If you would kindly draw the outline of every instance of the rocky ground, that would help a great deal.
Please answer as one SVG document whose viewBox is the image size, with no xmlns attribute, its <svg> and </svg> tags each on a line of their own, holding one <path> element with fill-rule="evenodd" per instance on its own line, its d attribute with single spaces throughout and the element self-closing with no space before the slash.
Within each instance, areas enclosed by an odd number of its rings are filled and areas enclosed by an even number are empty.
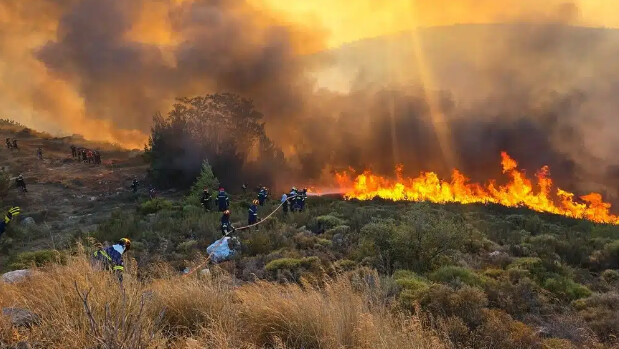
<svg viewBox="0 0 619 349">
<path fill-rule="evenodd" d="M 139 196 L 148 195 L 148 184 L 144 179 L 147 167 L 144 163 L 140 151 L 128 151 L 112 145 L 91 143 L 75 136 L 71 137 L 56 138 L 30 131 L 18 131 L 11 129 L 0 129 L 0 137 L 3 141 L 0 150 L 0 167 L 11 176 L 11 186 L 5 196 L 1 198 L 0 208 L 4 210 L 11 206 L 21 206 L 22 214 L 16 223 L 22 226 L 31 225 L 35 230 L 48 232 L 45 234 L 33 234 L 25 242 L 11 246 L 21 251 L 46 248 L 54 248 L 67 237 L 79 231 L 85 233 L 94 230 L 99 223 L 108 218 L 111 212 L 118 209 L 133 209 Z M 102 165 L 97 165 L 84 163 L 72 158 L 70 148 L 72 144 L 76 146 L 100 150 L 102 154 Z M 14 178 L 23 173 L 29 191 L 25 193 L 15 187 Z M 141 187 L 137 196 L 131 193 L 130 187 L 133 177 L 140 179 Z M 4 143 L 5 138 L 18 139 L 19 150 L 7 149 Z M 37 159 L 37 147 L 43 148 L 43 160 Z M 7 253 L 3 253 L 0 257 L 0 268 L 6 260 Z M 159 193 L 173 196 L 173 193 Z M 11 254 L 18 252 L 12 249 Z"/>
</svg>

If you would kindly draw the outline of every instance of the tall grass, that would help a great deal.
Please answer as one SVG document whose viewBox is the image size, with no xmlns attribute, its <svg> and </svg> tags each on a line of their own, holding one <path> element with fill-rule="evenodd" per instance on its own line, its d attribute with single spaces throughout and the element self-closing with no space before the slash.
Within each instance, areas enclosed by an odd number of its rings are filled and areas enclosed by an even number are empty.
<svg viewBox="0 0 619 349">
<path fill-rule="evenodd" d="M 392 314 L 386 306 L 372 300 L 369 287 L 356 284 L 347 276 L 339 277 L 319 287 L 304 285 L 286 285 L 264 282 L 241 284 L 223 272 L 212 278 L 184 277 L 159 271 L 160 278 L 141 282 L 131 275 L 126 275 L 122 288 L 114 275 L 93 269 L 85 257 L 72 257 L 64 266 L 56 265 L 46 267 L 29 279 L 17 284 L 0 284 L 0 306 L 24 308 L 40 315 L 41 323 L 30 328 L 13 329 L 7 318 L 0 316 L 0 342 L 11 345 L 24 340 L 48 348 L 327 348 L 438 348 L 446 347 L 435 335 L 422 329 L 417 318 Z"/>
</svg>

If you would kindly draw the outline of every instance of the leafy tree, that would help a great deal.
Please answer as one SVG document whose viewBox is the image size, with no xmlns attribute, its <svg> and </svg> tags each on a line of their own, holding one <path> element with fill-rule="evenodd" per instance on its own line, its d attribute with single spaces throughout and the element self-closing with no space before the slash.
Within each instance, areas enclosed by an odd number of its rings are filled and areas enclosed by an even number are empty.
<svg viewBox="0 0 619 349">
<path fill-rule="evenodd" d="M 146 156 L 151 165 L 150 174 L 153 180 L 161 187 L 173 187 L 188 188 L 200 173 L 203 159 L 208 159 L 215 175 L 227 186 L 236 187 L 243 183 L 264 184 L 269 185 L 273 172 L 286 168 L 283 154 L 267 136 L 262 121 L 262 114 L 255 109 L 252 101 L 233 94 L 223 93 L 190 98 L 180 98 L 166 117 L 154 115 L 152 133 L 146 151 Z"/>
</svg>

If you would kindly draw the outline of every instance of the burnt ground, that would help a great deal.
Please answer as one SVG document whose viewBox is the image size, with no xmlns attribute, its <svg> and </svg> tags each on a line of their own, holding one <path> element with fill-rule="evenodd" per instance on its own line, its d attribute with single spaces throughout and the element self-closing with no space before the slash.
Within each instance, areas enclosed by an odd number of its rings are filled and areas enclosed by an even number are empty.
<svg viewBox="0 0 619 349">
<path fill-rule="evenodd" d="M 144 179 L 147 167 L 143 160 L 141 151 L 128 151 L 114 145 L 91 143 L 78 136 L 57 138 L 27 130 L 18 130 L 11 128 L 0 128 L 0 167 L 11 176 L 11 186 L 5 196 L 1 197 L 0 209 L 4 212 L 11 206 L 20 206 L 23 212 L 11 226 L 18 225 L 27 234 L 22 241 L 10 243 L 10 251 L 0 252 L 0 270 L 7 259 L 7 255 L 23 251 L 47 248 L 55 248 L 66 244 L 71 236 L 88 234 L 96 229 L 98 224 L 107 219 L 114 210 L 134 210 L 138 201 L 148 195 L 148 184 Z M 84 163 L 72 158 L 70 148 L 71 144 L 92 149 L 100 149 L 102 156 L 102 165 L 97 165 Z M 28 186 L 28 192 L 24 193 L 15 186 L 14 178 L 22 173 Z M 8 150 L 4 142 L 7 137 L 18 139 L 19 150 Z M 138 178 L 141 185 L 138 195 L 131 193 L 130 186 L 134 176 Z M 43 161 L 37 158 L 37 147 L 43 148 Z M 24 219 L 30 217 L 36 222 L 28 227 Z M 0 240 L 0 249 L 7 250 L 6 246 Z M 175 193 L 158 193 L 167 196 L 175 196 Z M 2 240 L 11 239 L 8 232 Z"/>
</svg>

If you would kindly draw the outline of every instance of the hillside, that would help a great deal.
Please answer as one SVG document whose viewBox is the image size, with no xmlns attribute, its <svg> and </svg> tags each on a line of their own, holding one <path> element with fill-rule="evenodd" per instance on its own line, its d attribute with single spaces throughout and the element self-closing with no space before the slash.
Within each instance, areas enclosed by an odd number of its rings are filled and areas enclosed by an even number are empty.
<svg viewBox="0 0 619 349">
<path fill-rule="evenodd" d="M 205 247 L 221 237 L 218 212 L 208 212 L 183 197 L 185 193 L 165 192 L 150 201 L 144 185 L 136 196 L 128 188 L 133 177 L 144 178 L 148 169 L 139 155 L 73 138 L 55 138 L 33 132 L 4 128 L 0 136 L 19 139 L 20 151 L 0 150 L 0 163 L 12 177 L 23 172 L 30 192 L 24 194 L 11 187 L 0 208 L 21 205 L 23 212 L 0 240 L 2 270 L 33 268 L 32 276 L 15 284 L 0 283 L 0 307 L 31 310 L 38 318 L 30 327 L 18 327 L 7 313 L 0 317 L 0 343 L 7 346 L 27 345 L 43 348 L 438 348 L 612 348 L 619 344 L 619 227 L 494 205 L 447 205 L 380 201 L 344 201 L 339 196 L 308 197 L 306 212 L 284 214 L 280 211 L 256 228 L 235 232 L 242 245 L 233 259 L 204 267 Z M 133 241 L 122 288 L 112 274 L 93 270 L 87 260 L 99 242 L 112 242 L 125 235 Z M 231 192 L 232 223 L 237 226 L 246 224 L 248 204 L 256 194 Z M 70 157 L 70 144 L 102 149 L 102 166 L 80 163 Z M 279 206 L 273 197 L 258 213 L 262 218 Z M 44 160 L 36 159 L 36 147 L 43 147 Z M 32 217 L 35 223 L 25 224 L 26 217 Z M 183 277 L 187 269 L 196 272 Z"/>
</svg>

